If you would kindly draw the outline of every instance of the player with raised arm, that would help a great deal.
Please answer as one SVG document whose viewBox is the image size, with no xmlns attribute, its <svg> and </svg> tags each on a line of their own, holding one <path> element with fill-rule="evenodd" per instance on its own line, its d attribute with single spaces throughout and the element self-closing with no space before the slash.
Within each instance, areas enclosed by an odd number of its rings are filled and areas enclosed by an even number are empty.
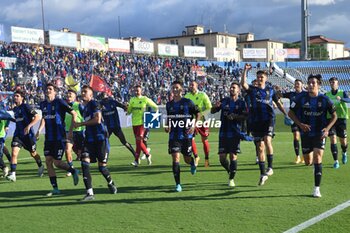
<svg viewBox="0 0 350 233">
<path fill-rule="evenodd" d="M 273 175 L 273 151 L 272 138 L 274 134 L 275 116 L 273 103 L 274 101 L 278 108 L 286 117 L 287 114 L 283 106 L 279 100 L 275 90 L 271 87 L 266 85 L 267 78 L 267 72 L 260 70 L 256 73 L 257 86 L 248 85 L 247 80 L 247 73 L 251 68 L 251 64 L 245 64 L 241 82 L 242 87 L 246 92 L 250 99 L 249 112 L 251 124 L 250 128 L 255 141 L 258 153 L 260 174 L 258 185 L 263 185 L 269 176 Z M 265 171 L 265 153 L 267 153 L 268 168 Z"/>
</svg>

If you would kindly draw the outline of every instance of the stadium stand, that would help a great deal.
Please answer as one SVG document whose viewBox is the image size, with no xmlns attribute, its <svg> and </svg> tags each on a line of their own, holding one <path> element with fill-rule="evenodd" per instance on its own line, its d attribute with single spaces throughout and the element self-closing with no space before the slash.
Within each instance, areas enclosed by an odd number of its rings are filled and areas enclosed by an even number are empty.
<svg viewBox="0 0 350 233">
<path fill-rule="evenodd" d="M 228 88 L 232 81 L 239 81 L 245 63 L 232 61 L 227 62 L 200 61 L 178 57 L 165 57 L 135 54 L 127 54 L 112 52 L 88 51 L 80 51 L 75 49 L 50 46 L 46 47 L 20 43 L 1 43 L 0 48 L 0 57 L 17 58 L 16 64 L 12 64 L 10 68 L 4 69 L 0 72 L 0 91 L 4 93 L 20 88 L 24 89 L 27 93 L 26 98 L 28 103 L 36 104 L 44 97 L 43 88 L 47 82 L 54 82 L 62 86 L 66 77 L 70 75 L 81 84 L 89 83 L 92 74 L 99 75 L 110 88 L 115 98 L 125 102 L 129 100 L 132 93 L 132 86 L 136 83 L 142 83 L 145 95 L 149 96 L 158 104 L 165 104 L 168 95 L 170 83 L 176 79 L 183 80 L 185 88 L 190 81 L 196 79 L 199 83 L 199 88 L 207 93 L 213 103 L 229 93 Z M 278 85 L 284 90 L 290 90 L 293 85 L 288 76 L 306 81 L 308 74 L 321 74 L 324 81 L 336 75 L 339 81 L 340 88 L 346 91 L 350 91 L 350 60 L 338 60 L 336 61 L 293 61 L 272 63 L 254 62 L 249 62 L 253 68 L 248 74 L 248 82 L 254 81 L 257 70 L 266 70 L 269 74 L 269 82 L 273 85 Z M 323 89 L 329 90 L 328 82 L 323 82 Z M 278 73 L 274 70 L 273 66 L 278 67 Z M 11 101 L 4 105 L 11 105 Z"/>
</svg>

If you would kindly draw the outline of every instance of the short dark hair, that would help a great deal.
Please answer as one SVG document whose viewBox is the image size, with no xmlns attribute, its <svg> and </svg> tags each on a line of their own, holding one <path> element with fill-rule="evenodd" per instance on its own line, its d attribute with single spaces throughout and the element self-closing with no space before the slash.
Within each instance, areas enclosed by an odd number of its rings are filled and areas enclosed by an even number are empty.
<svg viewBox="0 0 350 233">
<path fill-rule="evenodd" d="M 68 89 L 67 92 L 70 92 L 75 94 L 76 96 L 77 94 L 77 92 L 76 91 L 72 89 Z"/>
<path fill-rule="evenodd" d="M 17 90 L 13 93 L 15 94 L 19 94 L 22 98 L 25 98 L 25 92 L 21 90 Z"/>
<path fill-rule="evenodd" d="M 134 84 L 134 88 L 141 88 L 142 90 L 142 86 L 140 84 L 136 84 L 135 86 Z"/>
<path fill-rule="evenodd" d="M 337 77 L 334 76 L 330 78 L 329 81 L 330 82 L 335 80 L 338 81 Z"/>
<path fill-rule="evenodd" d="M 172 82 L 171 86 L 178 84 L 179 85 L 182 87 L 183 87 L 183 82 L 179 80 L 176 80 Z"/>
<path fill-rule="evenodd" d="M 57 86 L 55 84 L 51 83 L 47 83 L 46 88 L 50 86 L 54 88 L 53 89 L 57 92 L 58 90 Z"/>
<path fill-rule="evenodd" d="M 105 92 L 101 92 L 98 94 L 98 98 L 101 99 L 101 100 L 109 97 L 107 93 Z"/>
<path fill-rule="evenodd" d="M 82 89 L 88 89 L 92 91 L 93 92 L 92 86 L 91 88 L 89 85 L 83 85 Z"/>
<path fill-rule="evenodd" d="M 304 82 L 300 79 L 295 79 L 294 84 L 295 82 L 299 82 L 303 83 Z"/>
<path fill-rule="evenodd" d="M 256 72 L 256 74 L 257 76 L 262 75 L 266 75 L 266 78 L 268 74 L 267 71 L 263 70 L 260 70 Z"/>
<path fill-rule="evenodd" d="M 233 85 L 237 85 L 240 89 L 240 84 L 236 81 L 234 81 L 231 83 L 231 87 Z"/>
<path fill-rule="evenodd" d="M 322 76 L 323 75 L 319 74 L 314 75 L 316 74 L 311 74 L 309 75 L 307 80 L 309 81 L 309 80 L 314 78 L 318 80 L 318 84 L 321 84 L 322 82 Z"/>
</svg>

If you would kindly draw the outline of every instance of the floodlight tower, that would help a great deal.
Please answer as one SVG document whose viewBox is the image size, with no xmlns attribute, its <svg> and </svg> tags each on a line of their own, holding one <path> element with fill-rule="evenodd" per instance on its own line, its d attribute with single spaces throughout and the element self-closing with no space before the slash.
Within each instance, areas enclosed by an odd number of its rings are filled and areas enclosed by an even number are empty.
<svg viewBox="0 0 350 233">
<path fill-rule="evenodd" d="M 301 30 L 302 28 L 301 35 L 301 59 L 303 60 L 307 60 L 308 58 L 308 19 L 309 15 L 308 10 L 308 5 L 307 0 L 302 0 L 301 3 Z"/>
<path fill-rule="evenodd" d="M 43 44 L 46 44 L 45 35 L 45 22 L 44 7 L 44 0 L 41 0 L 41 8 L 42 18 L 42 22 L 43 38 Z"/>
</svg>

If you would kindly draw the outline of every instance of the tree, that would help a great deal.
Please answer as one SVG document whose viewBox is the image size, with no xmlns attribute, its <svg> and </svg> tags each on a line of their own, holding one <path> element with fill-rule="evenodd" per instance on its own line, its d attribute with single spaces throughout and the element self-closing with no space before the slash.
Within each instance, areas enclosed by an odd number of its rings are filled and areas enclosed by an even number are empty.
<svg viewBox="0 0 350 233">
<path fill-rule="evenodd" d="M 329 60 L 329 54 L 328 52 L 322 45 L 318 44 L 311 44 L 308 50 L 309 56 L 311 59 L 312 60 Z"/>
<path fill-rule="evenodd" d="M 320 44 L 311 44 L 308 49 L 308 53 L 310 60 L 329 60 L 329 54 L 327 50 Z M 301 47 L 300 43 L 284 43 L 284 48 L 299 48 Z"/>
</svg>

